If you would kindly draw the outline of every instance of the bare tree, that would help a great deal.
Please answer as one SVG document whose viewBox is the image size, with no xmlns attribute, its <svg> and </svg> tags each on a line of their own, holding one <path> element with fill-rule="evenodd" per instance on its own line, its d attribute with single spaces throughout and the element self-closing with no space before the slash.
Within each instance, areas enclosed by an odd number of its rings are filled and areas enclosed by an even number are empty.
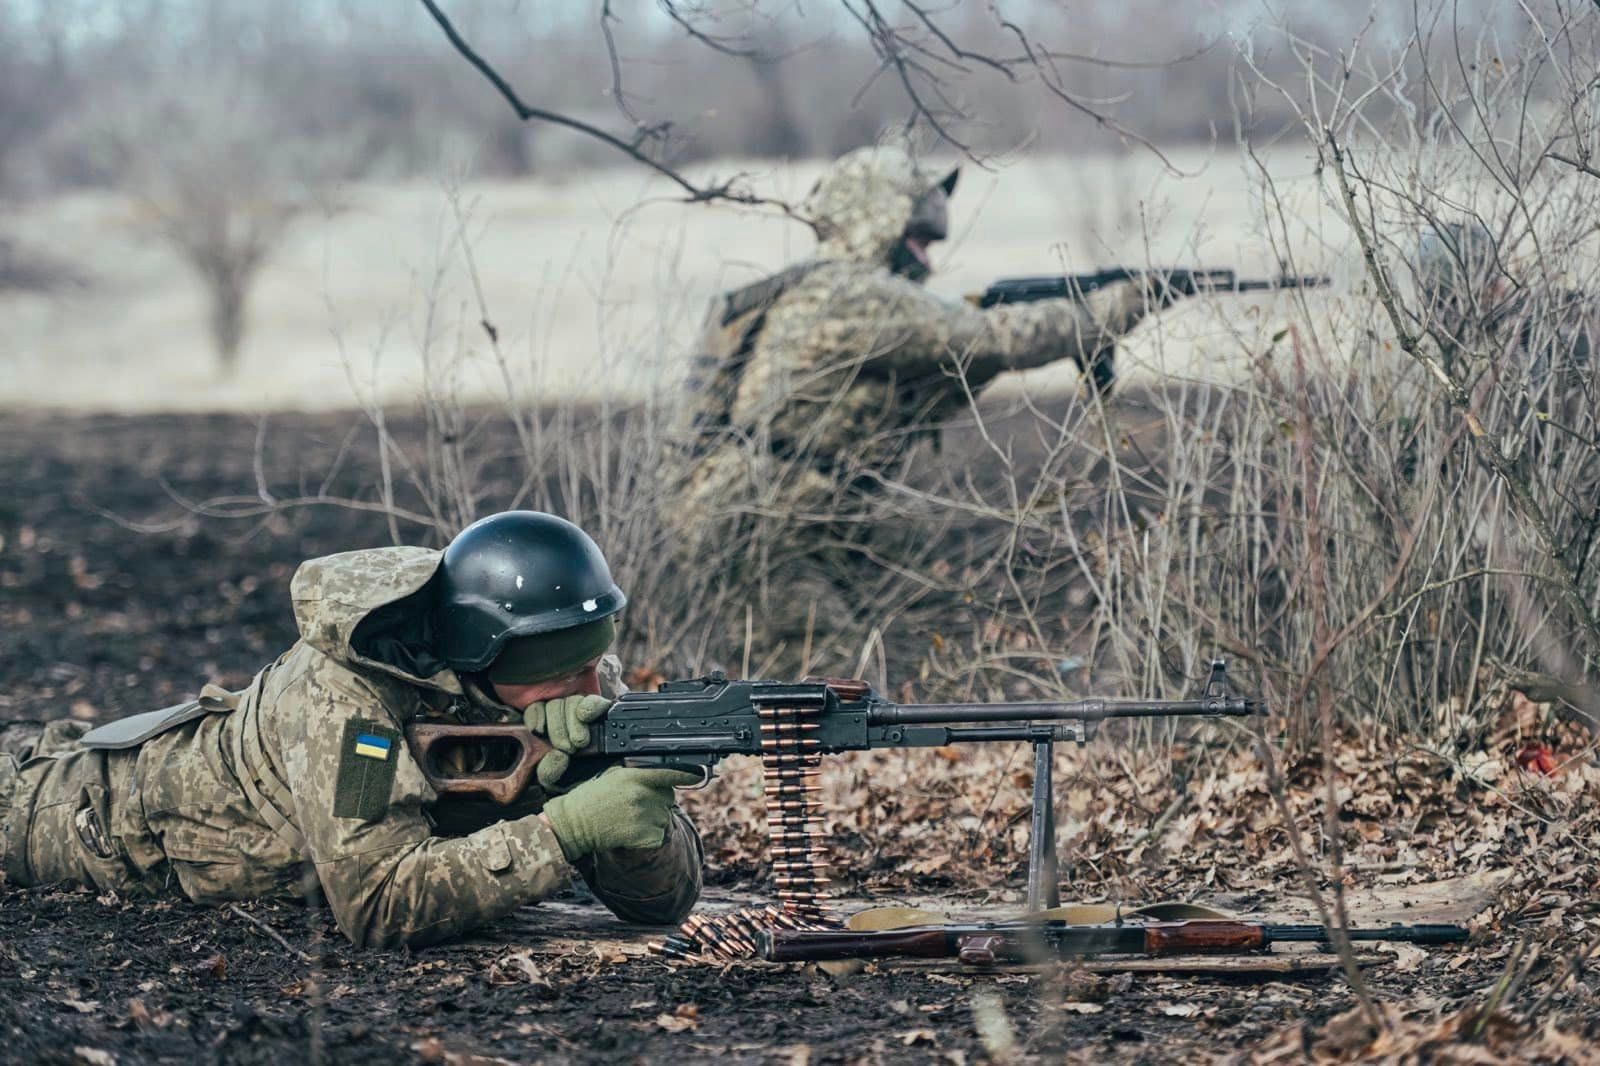
<svg viewBox="0 0 1600 1066">
<path fill-rule="evenodd" d="M 250 292 L 267 260 L 286 238 L 297 215 L 325 203 L 331 177 L 343 170 L 342 155 L 286 129 L 254 88 L 239 87 L 230 92 L 213 81 L 206 92 L 195 92 L 192 78 L 174 75 L 161 92 L 153 92 L 105 120 L 100 136 L 140 209 L 139 221 L 164 242 L 188 265 L 206 294 L 208 330 L 223 374 L 235 372 L 247 328 Z"/>
</svg>

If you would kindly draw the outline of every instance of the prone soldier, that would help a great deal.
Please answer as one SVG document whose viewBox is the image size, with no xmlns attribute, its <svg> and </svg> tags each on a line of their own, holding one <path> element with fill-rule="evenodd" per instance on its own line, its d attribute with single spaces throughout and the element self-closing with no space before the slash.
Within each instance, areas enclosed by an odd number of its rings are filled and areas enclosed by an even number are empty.
<svg viewBox="0 0 1600 1066">
<path fill-rule="evenodd" d="M 616 658 L 607 654 L 625 598 L 598 547 L 581 529 L 555 516 L 519 510 L 490 516 L 463 530 L 443 552 L 407 546 L 355 551 L 307 561 L 290 582 L 300 640 L 236 694 L 207 685 L 197 700 L 85 731 L 83 723 L 53 722 L 0 755 L 0 866 L 7 881 L 25 886 L 67 881 L 127 893 L 159 893 L 171 884 L 196 903 L 271 897 L 301 898 L 307 885 L 319 885 L 341 930 L 359 946 L 421 945 L 451 937 L 562 889 L 573 865 L 601 901 L 625 920 L 668 925 L 682 920 L 699 896 L 702 854 L 696 830 L 674 803 L 673 786 L 695 783 L 692 773 L 614 766 L 585 778 L 569 762 L 622 687 Z M 434 792 L 403 740 L 404 723 L 421 715 L 472 724 L 520 719 L 554 746 L 515 809 L 459 804 Z"/>
</svg>

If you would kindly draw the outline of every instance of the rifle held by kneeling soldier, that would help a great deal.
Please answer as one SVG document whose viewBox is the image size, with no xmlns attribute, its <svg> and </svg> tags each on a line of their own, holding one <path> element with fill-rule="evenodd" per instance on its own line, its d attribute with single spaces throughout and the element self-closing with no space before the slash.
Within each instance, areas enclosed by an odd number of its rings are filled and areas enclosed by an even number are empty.
<svg viewBox="0 0 1600 1066">
<path fill-rule="evenodd" d="M 1149 279 L 1182 295 L 1212 292 L 1242 293 L 1326 287 L 1332 279 L 1319 275 L 1281 275 L 1275 278 L 1241 279 L 1234 270 L 1225 268 L 1143 268 L 1115 267 L 1085 274 L 1060 274 L 1005 278 L 992 283 L 984 292 L 968 295 L 968 301 L 981 308 L 1059 298 L 1078 299 L 1108 285 L 1139 279 Z"/>
</svg>

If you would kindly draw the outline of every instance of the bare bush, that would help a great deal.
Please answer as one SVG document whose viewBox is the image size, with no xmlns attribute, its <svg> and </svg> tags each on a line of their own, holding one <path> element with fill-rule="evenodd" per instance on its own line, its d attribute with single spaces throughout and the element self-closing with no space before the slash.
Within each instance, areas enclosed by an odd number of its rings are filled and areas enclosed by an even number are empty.
<svg viewBox="0 0 1600 1066">
<path fill-rule="evenodd" d="M 1438 626 L 1423 644 L 1445 691 L 1464 695 L 1469 718 L 1477 668 L 1488 653 L 1528 666 L 1530 656 L 1568 678 L 1588 675 L 1600 646 L 1595 567 L 1600 459 L 1593 344 L 1600 279 L 1599 184 L 1561 158 L 1582 155 L 1600 134 L 1591 85 L 1593 52 L 1600 35 L 1600 11 L 1549 4 L 1528 7 L 1524 24 L 1511 36 L 1457 22 L 1446 6 L 1421 8 L 1400 62 L 1367 66 L 1359 43 L 1339 59 L 1307 56 L 1305 65 L 1318 92 L 1302 115 L 1328 176 L 1327 192 L 1343 214 L 1364 259 L 1371 319 L 1388 325 L 1385 355 L 1397 352 L 1414 370 L 1403 413 L 1414 426 L 1406 451 L 1387 455 L 1406 481 L 1446 483 L 1449 542 L 1435 541 L 1434 570 L 1407 617 Z M 1374 100 L 1389 102 L 1380 122 L 1368 110 Z M 1472 652 L 1446 652 L 1446 645 L 1465 640 Z"/>
<path fill-rule="evenodd" d="M 1292 747 L 1319 742 L 1318 709 L 1329 704 L 1340 721 L 1414 738 L 1448 761 L 1475 749 L 1506 677 L 1543 665 L 1571 679 L 1586 677 L 1594 654 L 1597 447 L 1593 337 L 1600 185 L 1552 155 L 1595 134 L 1580 72 L 1597 16 L 1577 11 L 1569 21 L 1530 25 L 1486 56 L 1453 57 L 1474 44 L 1466 26 L 1430 44 L 1414 34 L 1411 72 L 1431 87 L 1428 107 L 1414 106 L 1415 85 L 1391 73 L 1354 88 L 1349 65 L 1312 82 L 1330 95 L 1318 105 L 1328 213 L 1278 182 L 1254 154 L 1264 233 L 1291 270 L 1317 269 L 1327 252 L 1370 251 L 1371 283 L 1346 294 L 1285 296 L 1286 326 L 1232 338 L 1251 366 L 1244 383 L 1168 381 L 1139 401 L 1032 411 L 1004 435 L 980 409 L 972 430 L 993 454 L 991 477 L 898 478 L 894 490 L 980 520 L 1005 535 L 988 564 L 1009 594 L 990 598 L 988 634 L 1003 632 L 1039 688 L 1058 685 L 1056 662 L 1082 661 L 1113 689 L 1168 695 L 1213 651 L 1244 659 L 1284 717 Z M 1420 275 L 1422 238 L 1465 216 L 1496 234 L 1493 266 L 1462 251 L 1452 292 Z M 1452 66 L 1468 73 L 1448 91 L 1428 73 Z M 970 664 L 996 651 L 974 642 Z M 1344 196 L 1336 147 L 1355 200 Z"/>
</svg>

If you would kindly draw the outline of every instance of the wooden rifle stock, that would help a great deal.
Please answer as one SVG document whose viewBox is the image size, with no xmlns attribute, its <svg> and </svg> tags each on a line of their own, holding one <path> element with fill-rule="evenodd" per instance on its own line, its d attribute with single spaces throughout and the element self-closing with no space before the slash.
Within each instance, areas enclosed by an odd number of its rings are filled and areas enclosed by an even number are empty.
<svg viewBox="0 0 1600 1066">
<path fill-rule="evenodd" d="M 1026 930 L 964 934 L 957 938 L 957 958 L 969 965 L 991 965 L 1003 962 L 1031 962 L 1106 954 L 1135 954 L 1155 957 L 1176 955 L 1239 954 L 1262 950 L 1269 946 L 1265 926 L 1255 922 L 1208 919 L 1134 924 L 1118 927 L 1069 927 L 1043 938 L 1027 935 Z M 1106 939 L 1107 928 L 1125 934 Z"/>
<path fill-rule="evenodd" d="M 553 747 L 519 723 L 473 725 L 422 719 L 409 723 L 404 730 L 409 748 L 430 785 L 442 796 L 482 796 L 502 805 L 511 805 L 526 788 L 540 759 Z"/>
<path fill-rule="evenodd" d="M 1180 954 L 1228 954 L 1259 950 L 1267 946 L 1264 926 L 1258 923 L 1222 920 L 1190 920 L 1173 922 L 1151 923 L 1145 927 L 1145 952 L 1153 956 Z"/>
</svg>

